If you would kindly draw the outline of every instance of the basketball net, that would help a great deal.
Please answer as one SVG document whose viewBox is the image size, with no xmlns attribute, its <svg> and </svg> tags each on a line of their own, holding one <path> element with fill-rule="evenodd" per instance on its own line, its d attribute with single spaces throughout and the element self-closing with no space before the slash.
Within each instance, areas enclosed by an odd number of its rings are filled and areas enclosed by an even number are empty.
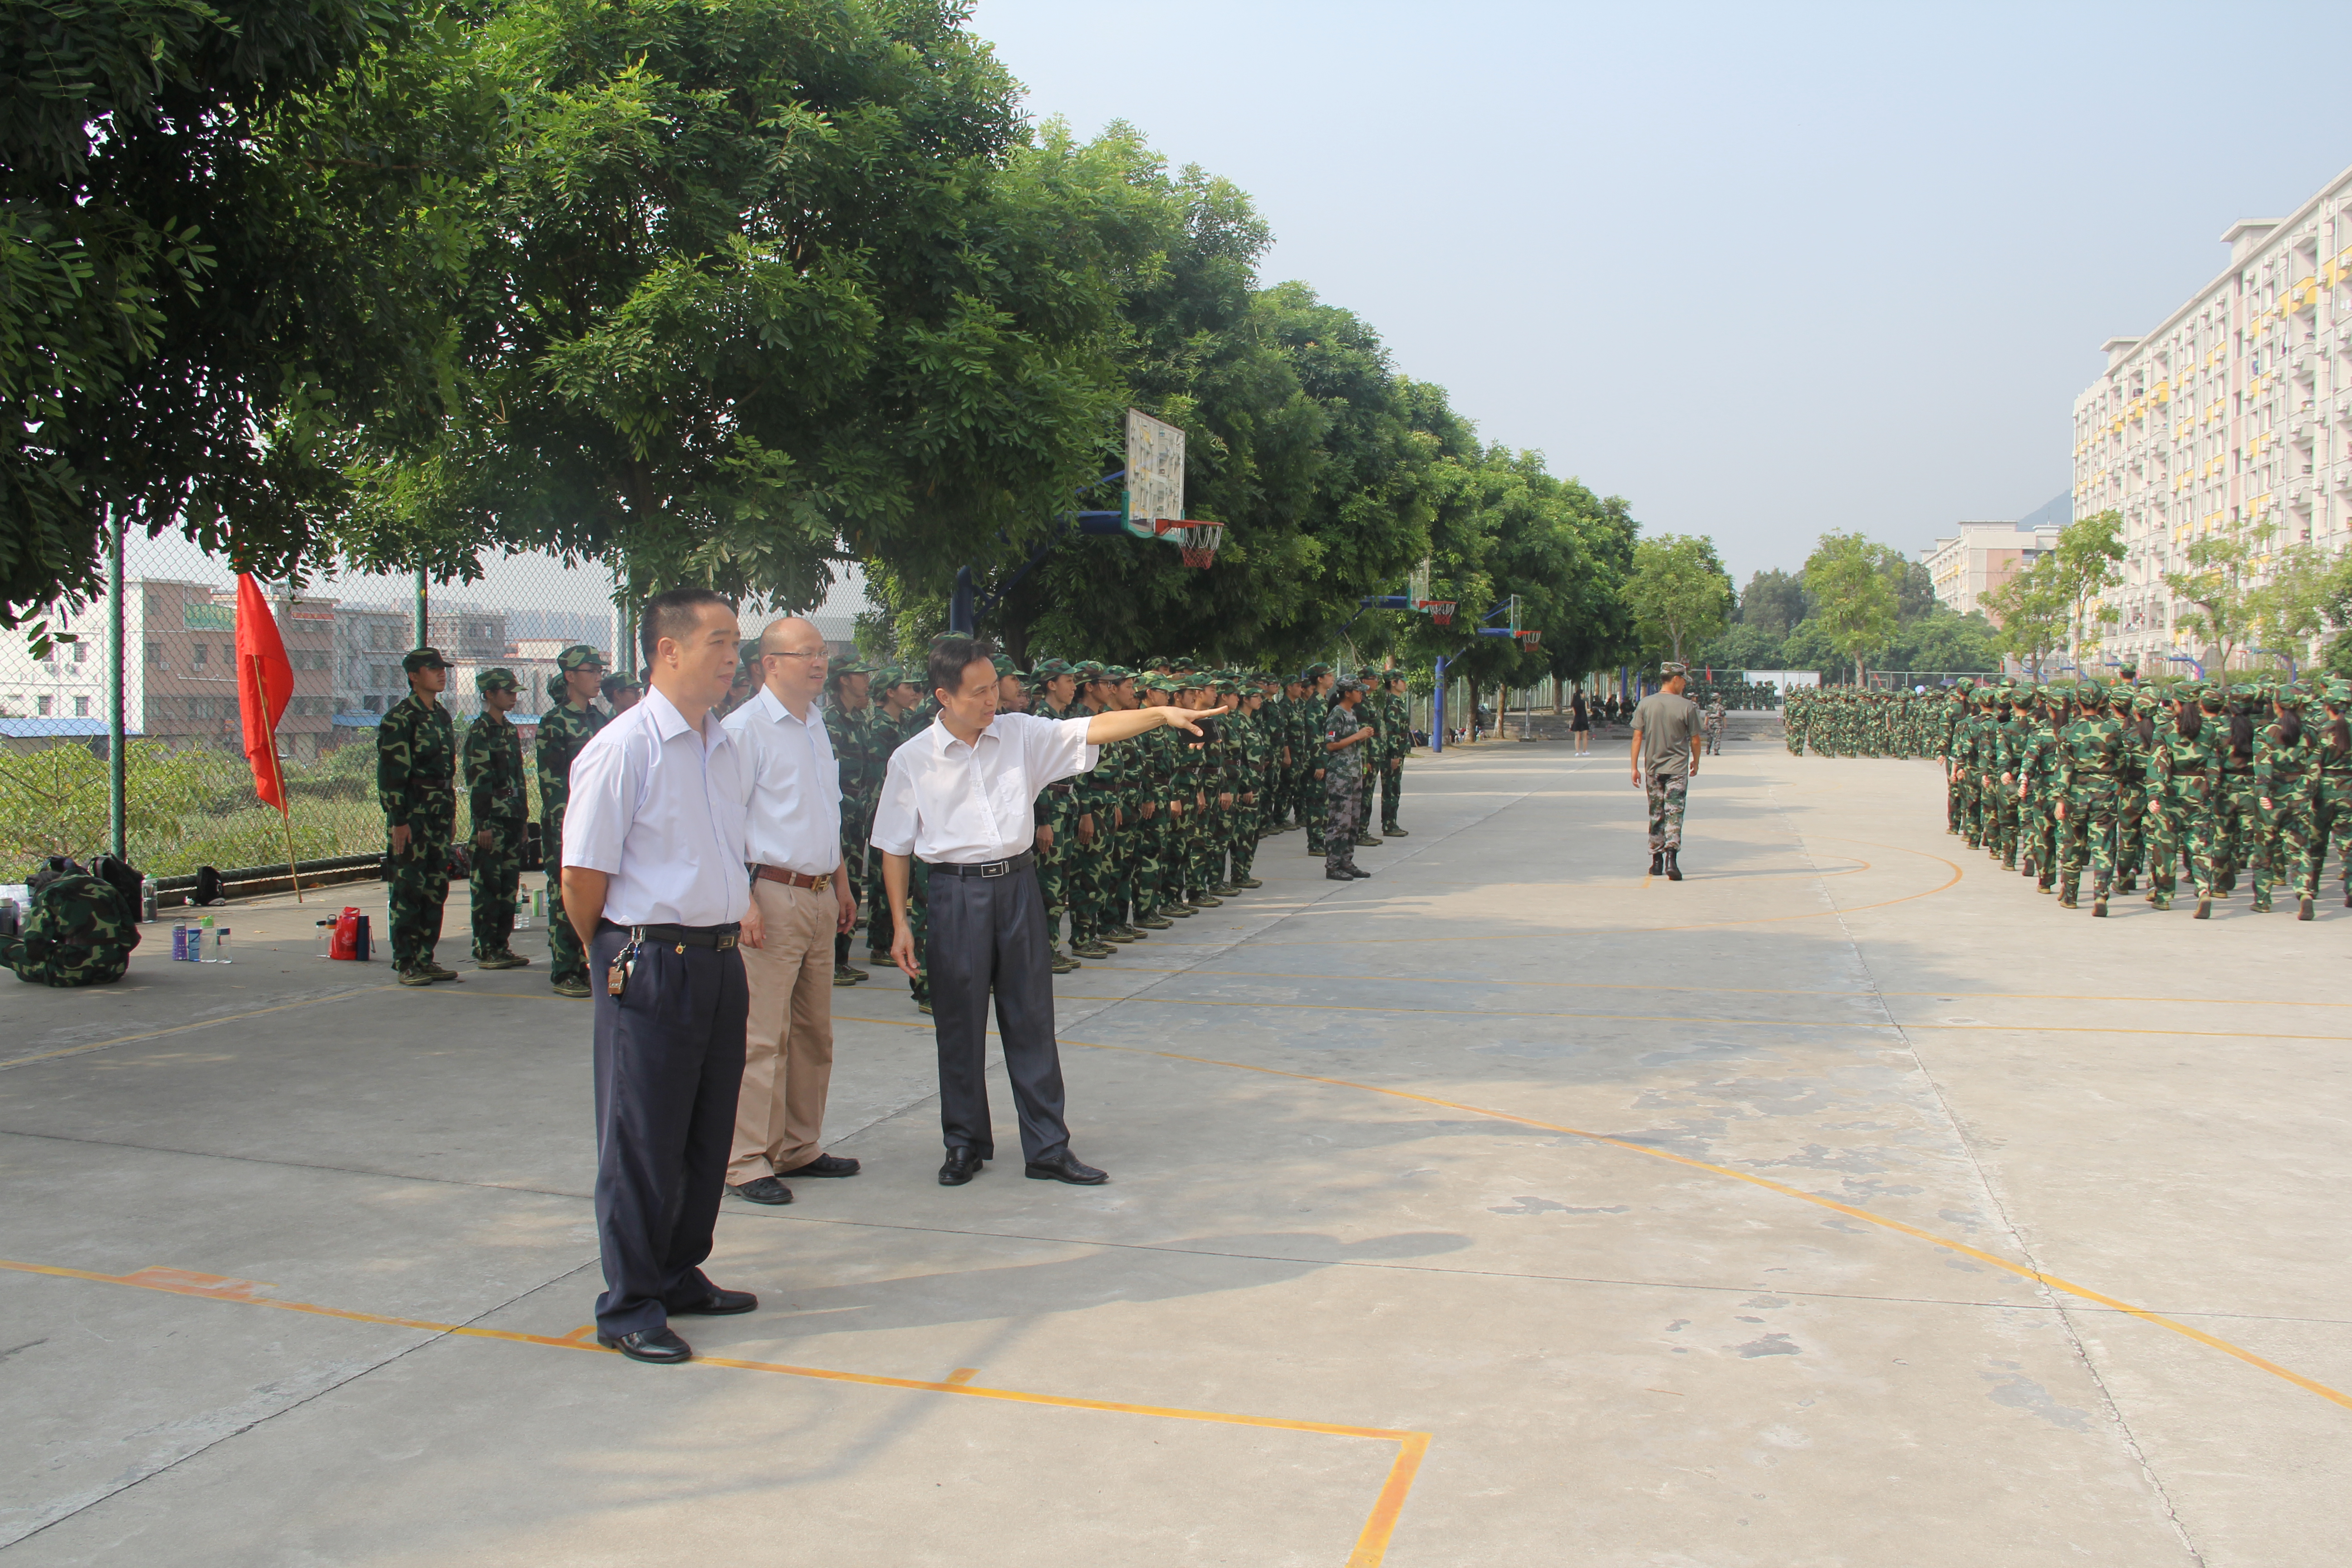
<svg viewBox="0 0 2352 1568">
<path fill-rule="evenodd" d="M 1171 533 L 1176 535 L 1182 563 L 1187 568 L 1208 569 L 1221 545 L 1224 524 L 1213 522 L 1154 520 L 1154 531 L 1163 538 Z"/>
</svg>

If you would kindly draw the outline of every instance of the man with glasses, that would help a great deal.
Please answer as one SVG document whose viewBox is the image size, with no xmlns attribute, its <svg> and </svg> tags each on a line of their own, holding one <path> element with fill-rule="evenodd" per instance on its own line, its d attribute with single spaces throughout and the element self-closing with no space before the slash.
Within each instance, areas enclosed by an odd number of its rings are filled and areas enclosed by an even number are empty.
<svg viewBox="0 0 2352 1568">
<path fill-rule="evenodd" d="M 809 621 L 790 617 L 769 624 L 758 639 L 759 688 L 722 721 L 739 752 L 751 894 L 740 937 L 748 1000 L 744 1066 L 727 1179 L 729 1192 L 756 1204 L 781 1205 L 793 1201 L 784 1176 L 845 1177 L 857 1173 L 858 1162 L 824 1153 L 818 1145 L 834 1056 L 830 1010 L 835 939 L 856 926 L 856 905 L 842 849 L 838 764 L 816 703 L 828 674 L 824 637 Z"/>
</svg>

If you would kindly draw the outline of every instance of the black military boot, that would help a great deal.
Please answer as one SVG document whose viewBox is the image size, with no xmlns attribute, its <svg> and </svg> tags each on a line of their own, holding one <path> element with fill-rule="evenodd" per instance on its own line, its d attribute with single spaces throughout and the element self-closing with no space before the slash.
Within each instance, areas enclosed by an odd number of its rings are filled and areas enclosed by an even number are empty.
<svg viewBox="0 0 2352 1568">
<path fill-rule="evenodd" d="M 2300 900 L 2297 919 L 2302 921 L 2308 921 L 2315 919 L 2315 900 L 2309 897 L 2305 897 Z"/>
<path fill-rule="evenodd" d="M 1678 864 L 1678 850 L 1670 849 L 1664 852 L 1664 873 L 1669 880 L 1677 882 L 1683 879 L 1683 874 Z"/>
<path fill-rule="evenodd" d="M 1648 874 L 1654 876 L 1662 874 L 1664 869 L 1664 855 L 1662 851 L 1654 851 L 1649 864 Z"/>
</svg>

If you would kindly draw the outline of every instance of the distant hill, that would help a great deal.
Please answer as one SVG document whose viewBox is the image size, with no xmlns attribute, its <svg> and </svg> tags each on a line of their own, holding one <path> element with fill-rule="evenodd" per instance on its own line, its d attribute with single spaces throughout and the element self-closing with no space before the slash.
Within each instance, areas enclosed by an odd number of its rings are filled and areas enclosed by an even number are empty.
<svg viewBox="0 0 2352 1568">
<path fill-rule="evenodd" d="M 2073 521 L 2070 492 L 2062 492 L 2043 506 L 2018 521 L 2017 526 L 2021 531 L 2029 531 L 2046 525 L 2063 527 Z"/>
</svg>

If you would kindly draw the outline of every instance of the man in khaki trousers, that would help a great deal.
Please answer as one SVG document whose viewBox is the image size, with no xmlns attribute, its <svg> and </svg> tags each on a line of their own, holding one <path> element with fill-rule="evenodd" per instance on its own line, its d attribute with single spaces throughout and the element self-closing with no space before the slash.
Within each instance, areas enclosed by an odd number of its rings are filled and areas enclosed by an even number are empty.
<svg viewBox="0 0 2352 1568">
<path fill-rule="evenodd" d="M 760 688 L 723 721 L 741 756 L 751 898 L 740 937 L 749 998 L 745 1064 L 727 1181 L 728 1192 L 752 1202 L 779 1205 L 793 1200 L 784 1176 L 844 1177 L 857 1173 L 858 1162 L 824 1153 L 819 1142 L 834 1053 L 830 1011 L 835 935 L 855 928 L 855 896 L 843 872 L 838 767 L 816 702 L 826 680 L 828 654 L 820 633 L 805 620 L 787 618 L 768 625 L 760 637 Z"/>
</svg>

